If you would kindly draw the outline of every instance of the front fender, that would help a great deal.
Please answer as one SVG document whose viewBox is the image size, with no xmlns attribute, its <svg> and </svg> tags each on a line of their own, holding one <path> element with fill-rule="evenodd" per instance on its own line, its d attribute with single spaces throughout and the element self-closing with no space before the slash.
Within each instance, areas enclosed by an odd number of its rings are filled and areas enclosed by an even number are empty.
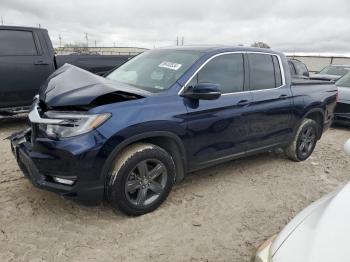
<svg viewBox="0 0 350 262">
<path fill-rule="evenodd" d="M 180 181 L 183 177 L 187 166 L 186 158 L 186 148 L 183 141 L 181 137 L 182 133 L 181 134 L 177 134 L 173 132 L 161 130 L 156 130 L 141 132 L 139 127 L 129 127 L 116 134 L 109 139 L 104 145 L 101 151 L 102 154 L 105 155 L 106 159 L 102 169 L 101 178 L 104 182 L 109 179 L 105 179 L 110 175 L 113 162 L 116 156 L 125 148 L 130 145 L 139 141 L 143 141 L 147 139 L 158 138 L 167 138 L 174 142 L 177 146 L 179 150 L 179 154 L 181 161 L 183 171 L 179 178 Z M 186 130 L 182 130 L 183 132 Z"/>
</svg>

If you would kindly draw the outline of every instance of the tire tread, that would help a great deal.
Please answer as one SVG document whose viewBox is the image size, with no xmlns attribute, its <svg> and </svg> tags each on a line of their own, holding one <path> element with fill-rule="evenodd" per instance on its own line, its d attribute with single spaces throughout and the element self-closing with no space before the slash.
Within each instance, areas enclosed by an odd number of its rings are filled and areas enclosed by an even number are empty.
<svg viewBox="0 0 350 262">
<path fill-rule="evenodd" d="M 112 173 L 109 179 L 107 189 L 108 201 L 113 208 L 119 210 L 127 215 L 134 216 L 142 215 L 146 213 L 150 212 L 156 209 L 167 197 L 170 192 L 173 185 L 175 181 L 175 165 L 173 160 L 171 156 L 162 148 L 156 145 L 148 143 L 138 143 L 131 145 L 125 149 L 117 156 L 114 164 L 112 169 Z M 134 158 L 141 157 L 148 154 L 154 154 L 167 160 L 167 165 L 169 170 L 167 170 L 169 180 L 169 184 L 166 191 L 160 198 L 155 205 L 151 205 L 151 206 L 144 209 L 137 209 L 130 206 L 122 196 L 122 190 L 121 186 L 124 186 L 122 182 L 123 178 L 126 174 L 122 172 L 128 169 L 128 165 L 132 162 Z"/>
<path fill-rule="evenodd" d="M 302 122 L 297 131 L 292 143 L 284 149 L 284 151 L 287 157 L 292 160 L 298 162 L 306 160 L 307 159 L 300 159 L 297 154 L 297 144 L 299 136 L 304 127 L 308 125 L 315 125 L 316 127 L 316 131 L 318 132 L 317 124 L 314 120 L 307 118 L 305 118 Z"/>
</svg>

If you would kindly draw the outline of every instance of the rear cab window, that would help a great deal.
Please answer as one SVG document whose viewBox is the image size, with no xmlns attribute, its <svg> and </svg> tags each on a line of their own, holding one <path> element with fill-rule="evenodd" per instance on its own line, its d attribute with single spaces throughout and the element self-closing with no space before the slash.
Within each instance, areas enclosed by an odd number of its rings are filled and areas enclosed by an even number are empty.
<svg viewBox="0 0 350 262">
<path fill-rule="evenodd" d="M 281 68 L 278 57 L 276 55 L 270 54 L 252 53 L 248 55 L 249 66 L 250 86 L 250 90 L 263 90 L 276 88 L 282 86 L 283 82 L 282 79 L 282 75 Z"/>
<path fill-rule="evenodd" d="M 308 72 L 308 70 L 304 63 L 298 61 L 298 62 L 295 63 L 296 70 L 298 75 L 306 75 Z"/>
<path fill-rule="evenodd" d="M 33 33 L 30 31 L 15 30 L 11 30 L 1 29 L 0 32 L 0 56 L 6 56 L 11 55 L 15 56 L 24 55 L 37 55 L 38 51 L 35 42 Z"/>
<path fill-rule="evenodd" d="M 293 64 L 293 62 L 289 61 L 288 62 L 288 63 L 291 75 L 296 75 L 297 74 Z"/>
</svg>

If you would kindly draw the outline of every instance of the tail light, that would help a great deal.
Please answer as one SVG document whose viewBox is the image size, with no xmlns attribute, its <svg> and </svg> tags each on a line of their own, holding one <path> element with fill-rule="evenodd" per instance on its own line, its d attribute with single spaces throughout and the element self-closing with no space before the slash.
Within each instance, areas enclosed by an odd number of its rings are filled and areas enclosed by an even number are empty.
<svg viewBox="0 0 350 262">
<path fill-rule="evenodd" d="M 336 97 L 336 102 L 338 102 L 339 96 L 339 91 L 337 86 Z"/>
</svg>

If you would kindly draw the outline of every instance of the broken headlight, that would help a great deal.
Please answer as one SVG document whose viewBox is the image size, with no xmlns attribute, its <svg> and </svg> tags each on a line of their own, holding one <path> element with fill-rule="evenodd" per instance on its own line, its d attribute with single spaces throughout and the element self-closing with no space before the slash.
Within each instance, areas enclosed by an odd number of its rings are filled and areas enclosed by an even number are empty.
<svg viewBox="0 0 350 262">
<path fill-rule="evenodd" d="M 61 112 L 49 111 L 44 114 L 45 119 L 57 119 L 62 121 L 57 124 L 47 124 L 43 123 L 39 124 L 39 128 L 47 134 L 48 136 L 58 138 L 63 138 L 75 136 L 86 133 L 96 128 L 104 123 L 111 115 L 110 113 L 96 114 L 75 113 Z"/>
</svg>

